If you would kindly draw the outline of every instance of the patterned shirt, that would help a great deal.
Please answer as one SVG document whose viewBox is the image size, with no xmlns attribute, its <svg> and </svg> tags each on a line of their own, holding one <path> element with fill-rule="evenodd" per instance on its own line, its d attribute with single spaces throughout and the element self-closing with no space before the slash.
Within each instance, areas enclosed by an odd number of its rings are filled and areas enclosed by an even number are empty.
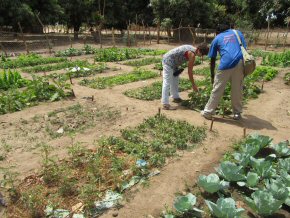
<svg viewBox="0 0 290 218">
<path fill-rule="evenodd" d="M 175 69 L 176 68 L 184 63 L 188 61 L 188 59 L 187 52 L 190 51 L 195 53 L 196 49 L 196 48 L 190 45 L 183 45 L 181 46 L 180 46 L 171 50 L 164 55 L 162 60 L 163 64 L 169 65 L 171 67 Z"/>
</svg>

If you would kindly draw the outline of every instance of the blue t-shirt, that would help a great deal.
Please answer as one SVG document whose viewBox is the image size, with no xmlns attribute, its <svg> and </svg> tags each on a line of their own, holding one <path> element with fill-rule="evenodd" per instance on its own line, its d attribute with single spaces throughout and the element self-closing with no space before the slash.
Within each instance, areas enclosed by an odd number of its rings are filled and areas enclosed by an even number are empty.
<svg viewBox="0 0 290 218">
<path fill-rule="evenodd" d="M 218 51 L 221 57 L 220 64 L 218 68 L 219 70 L 223 70 L 230 69 L 236 66 L 241 59 L 243 58 L 240 46 L 236 35 L 234 31 L 230 29 L 229 29 L 217 35 L 212 42 L 208 56 L 208 57 L 212 58 L 217 56 Z M 242 43 L 245 48 L 246 48 L 246 43 L 243 34 L 239 31 L 237 31 L 240 37 Z"/>
</svg>

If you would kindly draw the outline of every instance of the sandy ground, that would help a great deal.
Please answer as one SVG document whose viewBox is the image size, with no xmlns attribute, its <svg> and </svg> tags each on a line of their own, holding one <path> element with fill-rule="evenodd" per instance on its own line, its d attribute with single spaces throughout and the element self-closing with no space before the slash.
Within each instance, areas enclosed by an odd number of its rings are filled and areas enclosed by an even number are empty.
<svg viewBox="0 0 290 218">
<path fill-rule="evenodd" d="M 257 132 L 273 137 L 275 142 L 288 139 L 290 135 L 290 87 L 283 84 L 283 75 L 290 70 L 290 69 L 281 69 L 279 75 L 272 81 L 264 84 L 264 91 L 258 99 L 252 100 L 245 106 L 242 121 L 234 121 L 229 117 L 222 118 L 218 116 L 215 120 L 212 131 L 208 131 L 208 138 L 197 148 L 190 152 L 184 152 L 181 157 L 172 161 L 162 169 L 160 175 L 151 178 L 148 187 L 136 186 L 127 194 L 127 203 L 120 210 L 110 210 L 101 217 L 112 217 L 118 214 L 118 217 L 158 217 L 166 204 L 171 207 L 176 193 L 181 192 L 189 185 L 194 184 L 200 173 L 212 172 L 222 156 L 226 151 L 231 150 L 231 145 L 234 141 L 243 138 L 244 127 L 248 133 Z M 38 171 L 41 165 L 41 156 L 39 144 L 44 142 L 55 148 L 53 152 L 62 159 L 67 155 L 66 149 L 71 143 L 71 137 L 66 135 L 55 139 L 49 138 L 45 131 L 45 120 L 48 113 L 58 109 L 74 105 L 78 103 L 82 105 L 88 104 L 88 97 L 94 96 L 94 102 L 90 102 L 90 104 L 112 107 L 121 113 L 116 119 L 100 120 L 94 126 L 76 134 L 74 139 L 91 148 L 96 140 L 104 135 L 118 135 L 120 130 L 129 126 L 136 126 L 146 118 L 156 114 L 160 105 L 160 101 L 143 101 L 129 98 L 122 94 L 125 90 L 145 86 L 163 78 L 159 78 L 142 81 L 114 87 L 109 89 L 99 90 L 89 88 L 76 84 L 82 79 L 74 79 L 73 89 L 76 95 L 76 99 L 50 103 L 45 103 L 14 113 L 0 116 L 0 144 L 6 144 L 10 148 L 5 160 L 0 163 L 2 167 L 14 166 L 14 170 L 20 173 L 20 178 L 24 178 Z M 209 129 L 210 121 L 206 120 L 197 112 L 179 106 L 177 111 L 160 111 L 170 118 L 185 120 L 194 125 L 205 126 Z M 121 67 L 120 71 L 108 72 L 96 76 L 114 75 L 130 71 L 131 67 L 118 64 L 110 64 Z M 154 45 L 154 48 L 170 49 L 176 45 Z M 182 98 L 186 99 L 189 91 L 181 92 Z"/>
</svg>

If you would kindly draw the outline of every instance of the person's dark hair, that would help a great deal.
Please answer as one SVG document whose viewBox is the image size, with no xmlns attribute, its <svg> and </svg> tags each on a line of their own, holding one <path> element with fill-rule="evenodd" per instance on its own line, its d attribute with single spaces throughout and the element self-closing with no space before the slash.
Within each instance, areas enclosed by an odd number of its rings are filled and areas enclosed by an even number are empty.
<svg viewBox="0 0 290 218">
<path fill-rule="evenodd" d="M 230 25 L 228 24 L 218 24 L 216 29 L 216 33 L 218 34 L 225 31 L 226 30 L 230 29 Z"/>
<path fill-rule="evenodd" d="M 207 55 L 209 51 L 209 47 L 208 47 L 207 43 L 201 43 L 197 45 L 197 49 L 199 49 L 199 50 L 202 55 L 202 56 Z"/>
</svg>

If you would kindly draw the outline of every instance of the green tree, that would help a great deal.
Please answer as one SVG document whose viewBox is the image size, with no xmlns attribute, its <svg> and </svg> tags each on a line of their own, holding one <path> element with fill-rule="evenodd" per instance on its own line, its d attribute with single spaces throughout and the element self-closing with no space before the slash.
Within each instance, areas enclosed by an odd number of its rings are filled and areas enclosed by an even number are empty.
<svg viewBox="0 0 290 218">
<path fill-rule="evenodd" d="M 188 26 L 188 25 L 196 27 L 198 25 L 205 28 L 207 27 L 214 26 L 213 22 L 212 24 L 213 19 L 212 15 L 215 8 L 214 5 L 215 1 L 211 0 L 151 0 L 150 2 L 152 7 L 155 18 L 160 22 L 166 18 L 170 18 L 172 21 L 173 27 L 178 27 L 180 23 L 184 26 Z"/>
<path fill-rule="evenodd" d="M 136 17 L 138 25 L 142 24 L 142 20 L 146 25 L 151 25 L 153 20 L 153 16 L 152 9 L 149 5 L 150 1 L 148 0 L 141 1 L 129 0 L 111 0 L 106 3 L 106 13 L 104 17 L 105 19 L 105 26 L 108 27 L 113 27 L 119 29 L 119 30 L 126 29 L 129 22 L 130 20 L 130 23 L 136 23 Z"/>
<path fill-rule="evenodd" d="M 18 22 L 20 23 L 22 27 L 24 32 L 41 32 L 43 31 L 41 26 L 37 19 L 35 14 L 37 13 L 44 24 L 53 24 L 59 20 L 59 18 L 63 12 L 57 0 L 38 0 L 40 1 L 32 0 L 0 0 L 0 25 L 12 26 L 14 31 L 19 31 Z"/>
<path fill-rule="evenodd" d="M 73 26 L 74 32 L 74 39 L 78 39 L 78 35 L 80 30 L 81 25 L 85 22 L 87 23 L 91 20 L 93 12 L 96 12 L 96 6 L 94 1 L 92 0 L 59 0 L 59 2 L 64 11 L 65 16 L 63 18 L 64 21 L 69 28 Z"/>
</svg>

